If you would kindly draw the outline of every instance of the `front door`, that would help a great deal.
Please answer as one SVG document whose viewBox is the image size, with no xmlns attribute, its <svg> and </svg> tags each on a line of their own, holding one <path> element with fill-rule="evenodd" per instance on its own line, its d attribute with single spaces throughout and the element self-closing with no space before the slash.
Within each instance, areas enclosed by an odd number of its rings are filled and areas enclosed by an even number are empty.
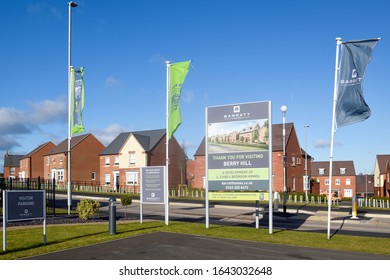
<svg viewBox="0 0 390 280">
<path fill-rule="evenodd" d="M 114 189 L 117 193 L 119 190 L 120 183 L 119 176 L 119 171 L 113 171 L 114 187 Z"/>
</svg>

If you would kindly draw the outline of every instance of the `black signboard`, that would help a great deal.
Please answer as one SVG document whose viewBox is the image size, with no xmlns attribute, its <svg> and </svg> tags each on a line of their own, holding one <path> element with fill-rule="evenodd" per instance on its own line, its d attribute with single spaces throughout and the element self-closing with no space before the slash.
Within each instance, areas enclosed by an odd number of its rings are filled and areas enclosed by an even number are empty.
<svg viewBox="0 0 390 280">
<path fill-rule="evenodd" d="M 32 190 L 28 191 L 6 191 L 6 209 L 7 207 L 6 216 L 6 221 L 18 221 L 36 219 L 45 219 L 46 215 L 45 202 L 45 191 L 41 190 Z"/>
</svg>

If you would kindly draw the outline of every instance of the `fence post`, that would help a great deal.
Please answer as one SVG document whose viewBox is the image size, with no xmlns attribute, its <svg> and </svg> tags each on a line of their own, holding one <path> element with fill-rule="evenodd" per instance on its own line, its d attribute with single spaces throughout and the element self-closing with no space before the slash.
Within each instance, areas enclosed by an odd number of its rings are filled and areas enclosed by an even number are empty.
<svg viewBox="0 0 390 280">
<path fill-rule="evenodd" d="M 54 177 L 52 181 L 52 185 L 53 201 L 53 215 L 55 215 L 56 204 L 55 193 L 55 179 Z"/>
</svg>

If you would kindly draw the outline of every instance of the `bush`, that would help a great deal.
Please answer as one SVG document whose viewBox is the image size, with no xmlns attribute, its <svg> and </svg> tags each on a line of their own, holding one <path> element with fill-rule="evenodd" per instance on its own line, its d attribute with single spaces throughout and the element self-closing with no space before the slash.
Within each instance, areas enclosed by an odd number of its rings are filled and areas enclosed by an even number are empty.
<svg viewBox="0 0 390 280">
<path fill-rule="evenodd" d="M 127 206 L 131 205 L 132 203 L 132 195 L 128 194 L 123 194 L 125 195 L 122 195 L 120 199 L 121 199 L 121 202 L 122 206 L 125 206 L 125 219 L 127 215 Z"/>
<path fill-rule="evenodd" d="M 77 204 L 77 208 L 76 210 L 79 214 L 79 218 L 83 220 L 88 220 L 90 217 L 98 212 L 100 207 L 100 203 L 98 201 L 94 201 L 89 199 L 81 199 L 79 203 Z"/>
</svg>

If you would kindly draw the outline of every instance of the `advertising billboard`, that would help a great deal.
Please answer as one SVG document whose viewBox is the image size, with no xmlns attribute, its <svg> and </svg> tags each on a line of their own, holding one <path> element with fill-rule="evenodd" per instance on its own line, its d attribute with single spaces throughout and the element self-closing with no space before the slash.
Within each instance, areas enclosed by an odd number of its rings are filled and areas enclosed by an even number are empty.
<svg viewBox="0 0 390 280">
<path fill-rule="evenodd" d="M 206 108 L 206 150 L 208 191 L 255 191 L 268 190 L 270 181 L 269 166 L 272 150 L 269 144 L 271 136 L 269 132 L 270 122 L 270 101 L 258 102 L 219 106 Z"/>
</svg>

